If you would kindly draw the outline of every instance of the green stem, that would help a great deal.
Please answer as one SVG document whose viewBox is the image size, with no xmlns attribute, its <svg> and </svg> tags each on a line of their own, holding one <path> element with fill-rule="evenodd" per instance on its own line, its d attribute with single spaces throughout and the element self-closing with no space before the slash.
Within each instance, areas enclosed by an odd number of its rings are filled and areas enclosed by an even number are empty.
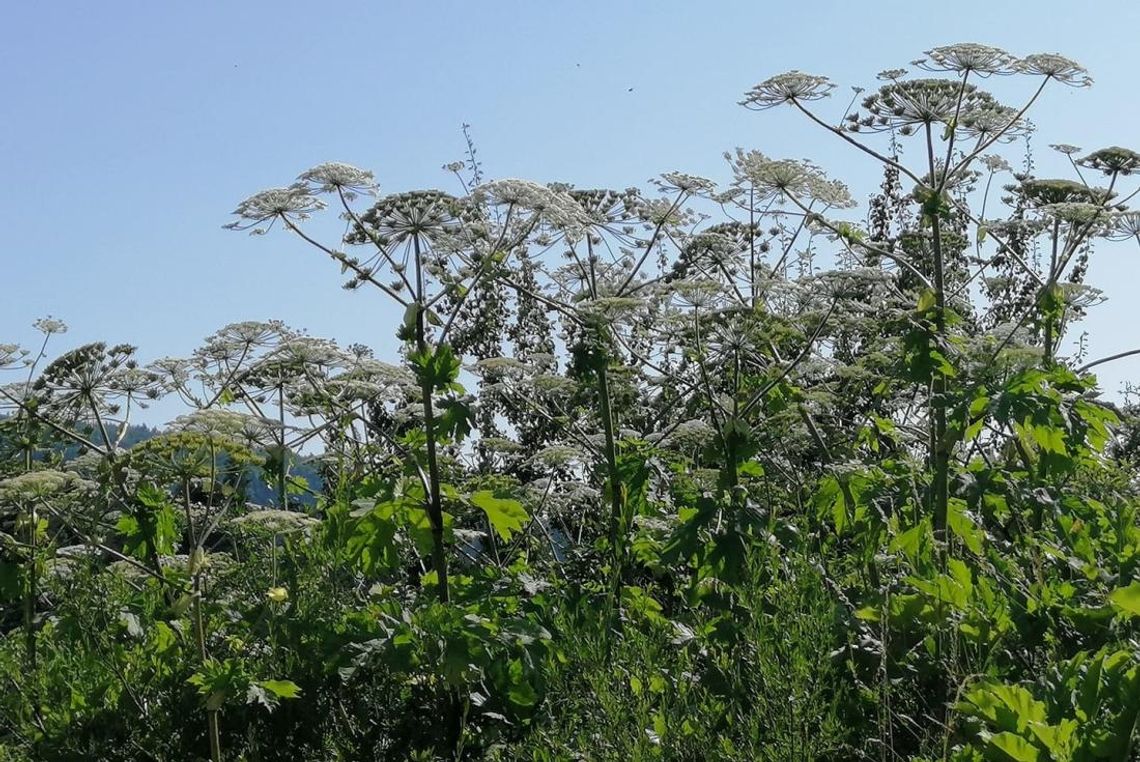
<svg viewBox="0 0 1140 762">
<path fill-rule="evenodd" d="M 278 393 L 278 412 L 279 432 L 278 441 L 280 462 L 278 475 L 279 503 L 282 510 L 288 510 L 288 496 L 287 491 L 288 467 L 286 451 L 285 414 L 283 391 L 283 385 L 279 385 L 277 389 Z"/>
<path fill-rule="evenodd" d="M 614 559 L 614 578 L 620 578 L 624 547 L 625 517 L 625 510 L 621 492 L 621 483 L 617 460 L 617 445 L 608 374 L 608 359 L 602 359 L 597 370 L 597 390 L 599 397 L 599 412 L 601 417 L 605 442 L 604 446 L 611 511 L 609 532 Z"/>
<path fill-rule="evenodd" d="M 930 412 L 932 421 L 930 449 L 932 473 L 932 480 L 930 497 L 934 534 L 940 546 L 944 548 L 948 515 L 949 488 L 950 446 L 947 434 L 947 386 L 945 374 L 936 371 L 931 382 Z M 945 345 L 946 333 L 946 310 L 945 265 L 939 211 L 935 212 L 929 216 L 932 227 L 933 271 L 935 303 L 935 337 L 940 349 Z M 933 156 L 933 146 L 929 124 L 926 130 L 930 176 L 933 184 L 935 178 L 936 168 Z"/>
<path fill-rule="evenodd" d="M 203 546 L 202 538 L 198 538 L 192 519 L 190 489 L 189 480 L 183 480 L 182 491 L 183 507 L 187 521 L 188 541 L 188 573 L 192 581 L 192 612 L 196 643 L 201 665 L 205 665 L 209 659 L 206 644 L 206 625 L 201 603 L 202 596 L 201 575 L 198 569 L 198 555 Z M 206 708 L 207 724 L 212 762 L 221 762 L 222 758 L 218 710 Z"/>
<path fill-rule="evenodd" d="M 38 594 L 37 561 L 38 517 L 34 501 L 28 504 L 29 515 L 28 542 L 28 557 L 27 580 L 24 607 L 24 624 L 25 630 L 27 667 L 30 674 L 34 674 L 37 669 L 37 645 L 34 624 L 36 601 Z"/>
<path fill-rule="evenodd" d="M 444 545 L 444 528 L 441 491 L 441 479 L 438 459 L 432 381 L 426 374 L 421 374 L 420 384 L 426 442 L 429 493 L 427 507 L 432 537 L 432 566 L 437 576 L 437 588 L 439 600 L 444 603 L 449 601 L 449 586 L 447 564 Z M 416 235 L 413 239 L 415 259 L 416 288 L 415 301 L 422 307 L 416 311 L 416 344 L 421 356 L 427 356 L 428 348 L 424 301 L 424 277 L 421 244 Z"/>
</svg>

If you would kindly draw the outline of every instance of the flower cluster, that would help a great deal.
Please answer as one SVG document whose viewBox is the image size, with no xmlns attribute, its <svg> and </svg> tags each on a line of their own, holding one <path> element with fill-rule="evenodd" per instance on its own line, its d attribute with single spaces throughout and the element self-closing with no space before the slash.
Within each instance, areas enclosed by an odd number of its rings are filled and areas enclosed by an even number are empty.
<svg viewBox="0 0 1140 762">
<path fill-rule="evenodd" d="M 651 181 L 663 192 L 672 193 L 680 192 L 694 194 L 711 193 L 715 188 L 715 183 L 706 178 L 677 171 L 663 173 L 660 178 Z"/>
<path fill-rule="evenodd" d="M 1086 203 L 1103 202 L 1109 198 L 1108 190 L 1090 187 L 1082 183 L 1066 179 L 1043 179 L 1029 178 L 1011 188 L 1034 207 L 1042 207 L 1054 204 L 1077 202 Z"/>
<path fill-rule="evenodd" d="M 48 469 L 23 473 L 0 482 L 0 503 L 14 504 L 30 500 L 43 500 L 69 493 L 94 492 L 94 485 L 72 473 Z"/>
<path fill-rule="evenodd" d="M 531 181 L 511 178 L 491 181 L 477 186 L 471 195 L 478 201 L 495 205 L 504 205 L 537 212 L 545 222 L 571 239 L 580 238 L 593 221 L 583 208 L 567 190 L 554 189 Z"/>
<path fill-rule="evenodd" d="M 1074 61 L 1058 54 L 1033 54 L 1022 58 L 1018 65 L 1019 72 L 1034 75 L 1042 75 L 1066 85 L 1077 87 L 1090 87 L 1093 81 L 1086 69 Z"/>
<path fill-rule="evenodd" d="M 341 193 L 347 201 L 359 194 L 375 195 L 377 188 L 373 173 L 348 164 L 337 162 L 325 162 L 300 174 L 297 182 L 305 184 L 317 193 Z"/>
<path fill-rule="evenodd" d="M 1140 169 L 1140 153 L 1129 149 L 1114 146 L 1095 151 L 1079 159 L 1076 163 L 1081 166 L 1099 171 L 1106 175 L 1122 175 L 1127 176 Z"/>
<path fill-rule="evenodd" d="M 642 220 L 644 214 L 645 202 L 637 188 L 630 188 L 623 191 L 604 189 L 567 189 L 567 193 L 581 208 L 594 226 L 603 227 Z"/>
<path fill-rule="evenodd" d="M 938 47 L 925 52 L 926 58 L 914 61 L 913 64 L 928 71 L 937 72 L 946 72 L 973 73 L 983 76 L 994 74 L 1004 75 L 1016 73 L 1019 69 L 1019 60 L 1011 54 L 998 48 L 976 43 L 961 43 L 952 45 Z"/>
<path fill-rule="evenodd" d="M 233 212 L 239 219 L 224 226 L 227 230 L 248 231 L 253 235 L 260 235 L 266 233 L 275 221 L 280 219 L 291 225 L 307 219 L 314 213 L 324 208 L 326 204 L 314 196 L 306 184 L 295 184 L 285 188 L 271 188 L 252 195 L 240 203 Z"/>
<path fill-rule="evenodd" d="M 777 200 L 786 197 L 793 197 L 805 203 L 814 202 L 829 208 L 850 208 L 856 205 L 847 187 L 841 182 L 829 179 L 819 167 L 807 160 L 773 160 L 758 151 L 745 152 L 738 148 L 735 155 L 725 154 L 733 170 L 737 184 L 750 186 L 758 201 Z"/>
<path fill-rule="evenodd" d="M 0 368 L 10 365 L 23 362 L 28 353 L 15 344 L 0 343 Z"/>
<path fill-rule="evenodd" d="M 909 134 L 919 127 L 937 124 L 952 125 L 970 135 L 1022 134 L 1029 129 L 1028 123 L 1018 119 L 1015 111 L 999 103 L 988 93 L 972 85 L 944 79 L 893 80 L 866 97 L 861 104 L 865 113 L 853 112 L 847 116 L 848 130 L 897 131 L 902 134 Z"/>
<path fill-rule="evenodd" d="M 1134 240 L 1140 243 L 1140 212 L 1133 211 L 1118 214 L 1114 217 L 1112 230 L 1108 233 L 1108 237 L 1114 240 Z"/>
<path fill-rule="evenodd" d="M 1042 210 L 1045 214 L 1064 223 L 1081 226 L 1099 225 L 1106 232 L 1112 229 L 1114 223 L 1112 214 L 1101 205 L 1081 202 L 1063 202 L 1043 206 Z"/>
<path fill-rule="evenodd" d="M 835 85 L 825 77 L 807 74 L 797 71 L 791 71 L 770 78 L 758 84 L 749 90 L 740 104 L 752 110 L 763 110 L 789 102 L 818 100 L 828 96 Z"/>
<path fill-rule="evenodd" d="M 373 243 L 383 246 L 404 243 L 418 236 L 429 241 L 453 231 L 458 222 L 458 202 L 456 198 L 444 192 L 436 190 L 420 190 L 387 195 L 380 199 L 360 217 L 360 221 L 346 237 L 346 242 L 354 244 Z"/>
<path fill-rule="evenodd" d="M 61 334 L 67 332 L 68 326 L 61 320 L 56 319 L 50 316 L 36 320 L 33 325 L 36 330 L 46 335 Z"/>
</svg>

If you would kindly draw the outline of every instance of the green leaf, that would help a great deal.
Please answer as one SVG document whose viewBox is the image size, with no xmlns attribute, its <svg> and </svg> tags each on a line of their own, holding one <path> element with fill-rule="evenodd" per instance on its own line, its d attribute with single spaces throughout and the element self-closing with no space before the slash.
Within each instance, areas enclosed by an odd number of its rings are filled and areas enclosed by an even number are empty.
<svg viewBox="0 0 1140 762">
<path fill-rule="evenodd" d="M 1040 751 L 1022 737 L 1009 732 L 1001 732 L 990 737 L 987 752 L 995 750 L 996 754 L 986 754 L 991 759 L 1006 762 L 1038 762 L 1042 759 Z"/>
<path fill-rule="evenodd" d="M 530 518 L 521 503 L 513 499 L 496 498 L 491 490 L 484 490 L 473 493 L 470 497 L 471 502 L 485 513 L 490 523 L 500 537 L 505 541 L 509 541 L 512 534 L 521 529 Z"/>
<path fill-rule="evenodd" d="M 961 539 L 969 550 L 979 556 L 982 552 L 983 532 L 978 528 L 973 520 L 966 511 L 965 501 L 953 497 L 949 502 L 947 519 L 947 523 L 952 532 Z"/>
<path fill-rule="evenodd" d="M 473 412 L 468 404 L 458 399 L 445 399 L 440 403 L 439 432 L 454 442 L 462 442 L 471 432 L 474 422 Z"/>
<path fill-rule="evenodd" d="M 508 698 L 514 704 L 521 707 L 530 707 L 535 705 L 538 700 L 538 696 L 533 686 L 528 681 L 524 681 L 511 685 L 508 691 Z"/>
<path fill-rule="evenodd" d="M 287 699 L 291 699 L 299 697 L 301 693 L 300 687 L 292 681 L 286 680 L 265 680 L 255 683 L 271 694 L 279 698 Z"/>
<path fill-rule="evenodd" d="M 346 543 L 346 550 L 350 558 L 357 562 L 362 570 L 367 573 L 394 568 L 400 563 L 394 539 L 397 529 L 394 517 L 396 504 L 392 502 L 384 502 L 377 505 L 357 521 Z"/>
<path fill-rule="evenodd" d="M 912 563 L 916 563 L 928 554 L 932 543 L 932 530 L 929 518 L 924 518 L 916 525 L 900 533 L 891 540 L 889 549 L 892 553 L 901 551 Z"/>
<path fill-rule="evenodd" d="M 740 465 L 738 469 L 738 475 L 754 478 L 764 477 L 765 471 L 762 464 L 756 461 L 750 461 Z"/>
<path fill-rule="evenodd" d="M 1140 616 L 1140 582 L 1134 582 L 1127 587 L 1117 589 L 1109 595 L 1110 601 L 1122 611 L 1132 616 Z"/>
<path fill-rule="evenodd" d="M 1066 454 L 1064 431 L 1058 427 L 1046 425 L 1028 425 L 1027 429 L 1034 442 L 1039 446 L 1042 451 L 1062 455 Z"/>
<path fill-rule="evenodd" d="M 461 367 L 461 362 L 448 344 L 441 344 L 433 349 L 429 347 L 409 353 L 408 358 L 409 363 L 417 378 L 422 383 L 426 383 L 434 390 L 448 389 L 457 380 Z"/>
</svg>

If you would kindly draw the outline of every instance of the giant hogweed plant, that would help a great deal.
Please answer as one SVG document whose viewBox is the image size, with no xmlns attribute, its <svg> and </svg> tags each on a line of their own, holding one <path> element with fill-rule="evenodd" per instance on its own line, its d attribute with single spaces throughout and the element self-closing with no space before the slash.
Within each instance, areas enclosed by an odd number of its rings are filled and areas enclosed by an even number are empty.
<svg viewBox="0 0 1140 762">
<path fill-rule="evenodd" d="M 985 649 L 993 649 L 1017 622 L 1010 602 L 1033 622 L 1034 610 L 1053 605 L 1040 569 L 1044 556 L 1072 552 L 1040 545 L 1040 534 L 1048 513 L 1062 528 L 1073 524 L 1071 500 L 1065 511 L 1064 487 L 1079 468 L 1098 468 L 1113 414 L 1090 399 L 1091 381 L 1082 374 L 1098 362 L 1075 368 L 1057 355 L 1063 331 L 1096 300 L 1082 284 L 1090 252 L 1096 239 L 1129 237 L 1132 217 L 1124 205 L 1135 195 L 1123 186 L 1135 167 L 1136 153 L 1119 148 L 1102 149 L 1073 160 L 1074 179 L 1041 179 L 1017 173 L 1008 187 L 1009 218 L 994 219 L 987 204 L 993 176 L 1010 165 L 990 152 L 1032 130 L 1026 114 L 1049 85 L 1087 86 L 1091 81 L 1080 65 L 1055 54 L 1016 57 L 992 47 L 971 44 L 935 48 L 913 65 L 942 77 L 910 80 L 903 69 L 881 73 L 883 83 L 833 123 L 817 114 L 815 105 L 835 87 L 828 79 L 796 72 L 768 79 L 748 92 L 742 105 L 758 110 L 787 105 L 884 167 L 886 178 L 870 231 L 814 213 L 802 194 L 788 193 L 789 200 L 863 265 L 889 266 L 918 302 L 902 325 L 900 374 L 877 384 L 875 396 L 909 394 L 923 404 L 900 418 L 875 419 L 873 438 L 855 442 L 878 452 L 880 434 L 895 440 L 913 430 L 909 452 L 923 457 L 922 478 L 915 482 L 893 457 L 844 477 L 827 477 L 816 500 L 841 533 L 850 524 L 888 527 L 889 554 L 897 554 L 911 575 L 903 583 L 881 582 L 876 604 L 856 613 L 868 622 L 891 622 L 869 638 L 879 655 L 880 697 L 888 737 L 892 735 L 891 660 L 906 657 L 886 635 L 916 615 L 939 625 L 925 641 L 960 686 L 989 664 Z M 1015 107 L 1005 106 L 979 87 L 982 79 L 1016 74 L 1037 80 L 1026 101 Z M 996 560 L 989 551 L 1006 537 L 1028 553 L 1011 567 L 1009 555 Z M 872 581 L 886 569 L 879 540 L 871 540 L 866 556 Z M 920 164 L 908 167 L 902 156 L 914 142 Z M 890 135 L 885 150 L 870 141 L 877 132 Z M 1012 748 L 982 733 L 991 750 Z M 1006 493 L 1014 477 L 1019 481 L 1019 496 Z M 908 197 L 898 190 L 903 181 L 914 185 Z M 960 561 L 954 545 L 960 545 L 970 564 Z M 1094 170 L 1104 187 L 1087 181 Z M 994 537 L 993 519 L 1003 522 Z M 980 195 L 976 183 L 988 175 Z M 1060 146 L 1070 156 L 1079 149 Z"/>
<path fill-rule="evenodd" d="M 107 558 L 156 585 L 162 600 L 177 616 L 189 612 L 199 669 L 209 671 L 215 662 L 208 650 L 212 604 L 207 591 L 211 546 L 217 539 L 219 525 L 243 505 L 248 469 L 262 461 L 250 448 L 271 449 L 272 439 L 257 419 L 219 409 L 215 398 L 146 441 L 124 449 L 132 414 L 185 381 L 168 360 L 147 368 L 137 365 L 134 346 L 91 344 L 62 354 L 36 375 L 36 363 L 43 358 L 46 342 L 38 358 L 23 359 L 29 370 L 26 381 L 0 390 L 16 413 L 7 420 L 19 434 L 5 438 L 6 446 L 15 443 L 22 453 L 25 471 L 2 482 L 7 506 L 16 510 L 16 523 L 37 528 L 28 536 L 24 580 L 26 657 L 33 674 L 36 666 L 36 630 L 40 627 L 37 589 L 46 553 L 79 552 L 81 557 Z M 222 758 L 219 711 L 233 693 L 203 681 L 211 759 Z M 268 681 L 279 693 L 255 686 L 267 706 L 292 690 L 286 682 Z M 36 325 L 48 335 L 66 330 L 59 321 L 41 321 Z M 67 474 L 56 470 L 68 450 L 80 453 L 69 462 Z M 143 631 L 136 613 L 124 609 L 132 631 Z M 49 722 L 36 708 L 39 730 L 46 735 Z M 81 498 L 64 500 L 78 490 Z"/>
<path fill-rule="evenodd" d="M 213 335 L 190 357 L 136 366 L 133 348 L 88 345 L 39 367 L 47 355 L 0 344 L 0 365 L 18 381 L 2 387 L 0 514 L 4 623 L 17 637 L 3 641 L 4 743 L 67 759 L 89 738 L 145 739 L 174 755 L 507 758 L 723 756 L 727 758 L 1126 760 L 1135 754 L 1140 543 L 1130 433 L 1097 398 L 1092 369 L 1140 349 L 1097 359 L 1066 355 L 1065 336 L 1099 297 L 1084 281 L 1096 242 L 1138 238 L 1129 182 L 1140 161 L 1130 150 L 1056 148 L 1071 159 L 1071 179 L 1014 172 L 1008 151 L 1031 133 L 1030 108 L 1052 86 L 1089 84 L 1082 67 L 1055 54 L 1018 57 L 984 45 L 936 47 L 914 64 L 932 77 L 887 71 L 833 122 L 816 112 L 833 83 L 797 72 L 766 80 L 745 95 L 749 108 L 788 106 L 882 167 L 883 183 L 860 223 L 850 191 L 811 162 L 729 152 L 726 184 L 669 172 L 647 193 L 485 180 L 471 144 L 460 195 L 423 191 L 378 196 L 370 172 L 328 163 L 238 205 L 236 230 L 284 229 L 339 264 L 350 288 L 378 289 L 400 309 L 401 366 L 271 323 L 234 323 Z M 149 441 L 123 448 L 130 411 L 169 391 L 190 409 Z M 999 75 L 1031 82 L 1024 103 L 1006 107 L 979 86 Z M 347 225 L 342 240 L 323 242 L 307 221 L 331 203 Z M 269 506 L 246 505 L 248 482 L 259 470 L 274 493 Z M 321 483 L 305 483 L 294 472 L 300 458 L 320 467 Z M 205 722 L 180 720 L 188 706 L 205 711 Z M 135 722 L 110 722 L 96 702 Z"/>
<path fill-rule="evenodd" d="M 457 198 L 439 191 L 414 191 L 381 196 L 368 210 L 358 210 L 353 205 L 360 193 L 375 194 L 372 174 L 344 164 L 328 163 L 304 172 L 293 186 L 258 193 L 245 201 L 234 212 L 240 219 L 229 227 L 261 233 L 276 222 L 334 260 L 349 277 L 345 288 L 375 287 L 402 308 L 405 316 L 396 336 L 405 343 L 404 354 L 418 384 L 422 440 L 413 437 L 404 443 L 420 461 L 418 490 L 430 526 L 432 571 L 440 601 L 449 600 L 443 481 L 439 447 L 462 441 L 471 430 L 471 413 L 458 380 L 461 363 L 448 341 L 467 300 L 538 227 L 552 223 L 572 232 L 581 225 L 581 211 L 565 193 L 524 181 L 502 180 L 483 184 L 467 197 Z M 320 195 L 333 196 L 349 225 L 349 232 L 335 245 L 324 244 L 309 236 L 300 226 L 307 217 L 326 206 Z M 501 533 L 507 534 L 518 517 L 508 517 L 481 493 L 476 501 Z M 342 245 L 360 247 L 369 253 L 354 257 L 341 249 Z"/>
</svg>

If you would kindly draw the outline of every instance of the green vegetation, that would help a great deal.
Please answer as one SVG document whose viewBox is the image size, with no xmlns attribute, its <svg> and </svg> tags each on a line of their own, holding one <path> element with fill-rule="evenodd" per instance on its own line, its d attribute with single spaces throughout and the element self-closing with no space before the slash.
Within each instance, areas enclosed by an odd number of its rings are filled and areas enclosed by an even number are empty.
<svg viewBox="0 0 1140 762">
<path fill-rule="evenodd" d="M 297 236 L 338 265 L 348 288 L 373 290 L 400 309 L 399 355 L 390 361 L 270 322 L 226 325 L 190 357 L 139 364 L 134 347 L 92 344 L 51 356 L 62 322 L 41 320 L 42 347 L 0 346 L 0 634 L 0 760 L 911 760 L 1081 762 L 1135 760 L 1140 700 L 1140 427 L 1134 406 L 1101 402 L 1092 368 L 1129 353 L 1091 361 L 1063 341 L 1100 294 L 1083 282 L 1097 243 L 1140 238 L 1140 214 L 1128 210 L 1140 154 L 1117 147 L 1088 152 L 1065 145 L 1072 177 L 1036 178 L 1026 147 L 1029 109 L 1055 87 L 1089 85 L 1084 69 L 1059 55 L 1015 56 L 983 45 L 932 49 L 917 66 L 933 78 L 886 72 L 840 115 L 815 111 L 834 85 L 798 71 L 759 83 L 742 101 L 749 109 L 789 108 L 879 166 L 883 181 L 861 220 L 849 190 L 810 162 L 730 152 L 728 183 L 668 172 L 649 190 L 595 190 L 486 178 L 474 157 L 447 166 L 462 190 L 379 193 L 370 172 L 331 162 L 240 203 L 232 228 Z M 132 429 L 132 414 L 161 396 L 178 396 L 187 412 L 157 432 Z M 1005 106 L 978 86 L 1002 74 L 1027 87 L 1021 106 Z M 323 241 L 319 216 L 330 204 L 349 227 L 342 240 Z"/>
</svg>

